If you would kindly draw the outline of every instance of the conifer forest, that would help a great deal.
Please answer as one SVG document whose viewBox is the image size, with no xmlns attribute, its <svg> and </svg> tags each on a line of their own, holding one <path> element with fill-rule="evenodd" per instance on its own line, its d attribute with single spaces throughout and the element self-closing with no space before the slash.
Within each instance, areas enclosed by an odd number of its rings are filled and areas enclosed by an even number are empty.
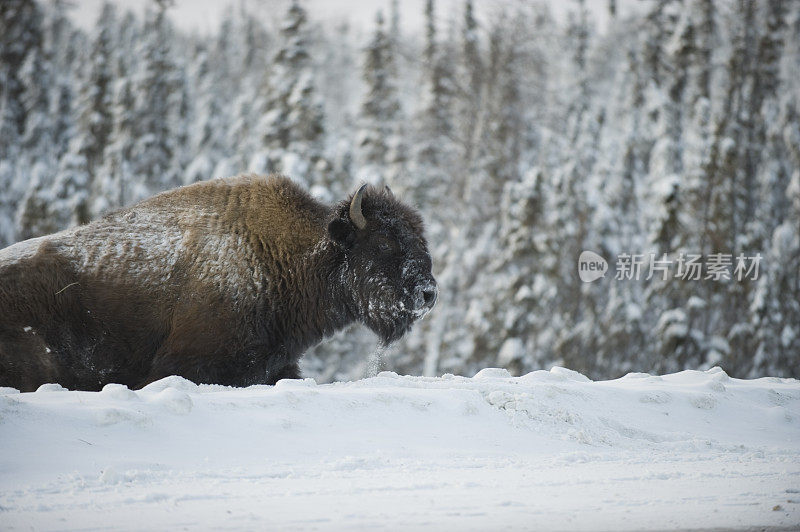
<svg viewBox="0 0 800 532">
<path fill-rule="evenodd" d="M 0 5 L 0 247 L 81 224 L 169 188 L 245 172 L 286 174 L 326 202 L 340 201 L 364 182 L 390 186 L 394 194 L 417 206 L 424 217 L 440 294 L 436 308 L 403 339 L 385 350 L 364 326 L 355 326 L 320 344 L 304 356 L 303 371 L 321 382 L 359 378 L 383 369 L 413 375 L 472 374 L 484 367 L 504 367 L 516 375 L 561 364 L 597 380 L 643 371 L 659 374 L 718 366 L 734 377 L 800 377 L 800 2 L 793 0 L 646 0 L 622 4 L 613 0 L 554 2 L 418 1 L 422 26 L 410 29 L 396 0 L 363 4 L 375 12 L 369 27 L 322 19 L 304 1 L 286 1 L 269 17 L 247 11 L 252 4 L 232 2 L 214 33 L 182 30 L 175 25 L 169 0 L 153 1 L 143 13 L 127 11 L 124 1 L 104 4 L 91 28 L 84 29 L 71 18 L 72 1 L 1 0 Z M 578 260 L 585 250 L 607 262 L 603 277 L 584 281 Z"/>
</svg>

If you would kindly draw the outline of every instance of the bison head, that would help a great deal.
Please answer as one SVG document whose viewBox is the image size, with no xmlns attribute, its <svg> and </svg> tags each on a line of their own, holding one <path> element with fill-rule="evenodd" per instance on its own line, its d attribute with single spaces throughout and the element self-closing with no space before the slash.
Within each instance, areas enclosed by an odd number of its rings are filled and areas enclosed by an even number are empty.
<svg viewBox="0 0 800 532">
<path fill-rule="evenodd" d="M 364 184 L 353 196 L 338 205 L 328 227 L 329 237 L 343 253 L 341 279 L 360 320 L 376 333 L 386 345 L 400 338 L 413 324 L 433 307 L 437 298 L 437 287 L 431 271 L 432 265 L 423 231 L 421 216 L 413 209 L 397 200 L 388 188 L 379 189 Z"/>
</svg>

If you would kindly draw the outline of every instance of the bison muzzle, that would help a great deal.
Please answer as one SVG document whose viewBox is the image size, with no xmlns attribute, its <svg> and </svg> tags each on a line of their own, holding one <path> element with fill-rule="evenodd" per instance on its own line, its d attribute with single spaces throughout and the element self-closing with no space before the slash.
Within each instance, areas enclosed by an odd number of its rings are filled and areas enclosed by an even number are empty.
<svg viewBox="0 0 800 532">
<path fill-rule="evenodd" d="M 286 177 L 249 175 L 203 182 L 169 191 L 90 223 L 62 232 L 21 242 L 0 251 L 0 385 L 31 391 L 43 383 L 56 382 L 73 389 L 97 390 L 111 381 L 137 388 L 173 373 L 197 382 L 243 386 L 299 377 L 298 361 L 306 349 L 348 324 L 359 320 L 373 330 L 385 345 L 397 340 L 433 306 L 438 295 L 420 214 L 385 190 L 364 185 L 350 197 L 332 206 L 320 203 Z"/>
</svg>

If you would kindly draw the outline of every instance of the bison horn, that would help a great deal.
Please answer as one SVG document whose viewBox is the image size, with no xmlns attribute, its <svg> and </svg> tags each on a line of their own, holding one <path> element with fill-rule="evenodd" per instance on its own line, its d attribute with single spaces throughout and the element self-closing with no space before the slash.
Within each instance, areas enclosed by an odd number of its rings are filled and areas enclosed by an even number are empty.
<svg viewBox="0 0 800 532">
<path fill-rule="evenodd" d="M 368 185 L 364 184 L 358 190 L 353 197 L 350 204 L 349 213 L 350 218 L 357 228 L 362 230 L 366 228 L 367 223 L 362 212 L 361 205 L 364 191 Z"/>
<path fill-rule="evenodd" d="M 388 185 L 384 185 L 384 189 L 387 194 L 391 197 L 394 197 L 393 193 L 389 186 Z"/>
</svg>

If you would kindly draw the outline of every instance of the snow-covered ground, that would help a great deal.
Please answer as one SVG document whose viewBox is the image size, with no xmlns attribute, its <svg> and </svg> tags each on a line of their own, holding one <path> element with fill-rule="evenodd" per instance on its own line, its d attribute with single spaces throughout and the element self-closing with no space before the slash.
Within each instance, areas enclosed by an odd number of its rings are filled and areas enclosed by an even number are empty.
<svg viewBox="0 0 800 532">
<path fill-rule="evenodd" d="M 512 379 L 504 370 L 486 369 L 471 379 L 446 375 L 440 378 L 400 377 L 390 372 L 356 382 L 317 385 L 309 379 L 241 389 L 197 385 L 177 377 L 166 378 L 135 392 L 114 384 L 97 393 L 67 391 L 48 384 L 33 394 L 0 389 L 0 530 L 273 529 L 500 530 L 504 529 L 593 530 L 789 527 L 800 525 L 800 380 L 771 378 L 737 381 L 718 368 L 661 376 L 632 374 L 618 380 L 593 382 L 570 370 L 555 368 Z"/>
</svg>

